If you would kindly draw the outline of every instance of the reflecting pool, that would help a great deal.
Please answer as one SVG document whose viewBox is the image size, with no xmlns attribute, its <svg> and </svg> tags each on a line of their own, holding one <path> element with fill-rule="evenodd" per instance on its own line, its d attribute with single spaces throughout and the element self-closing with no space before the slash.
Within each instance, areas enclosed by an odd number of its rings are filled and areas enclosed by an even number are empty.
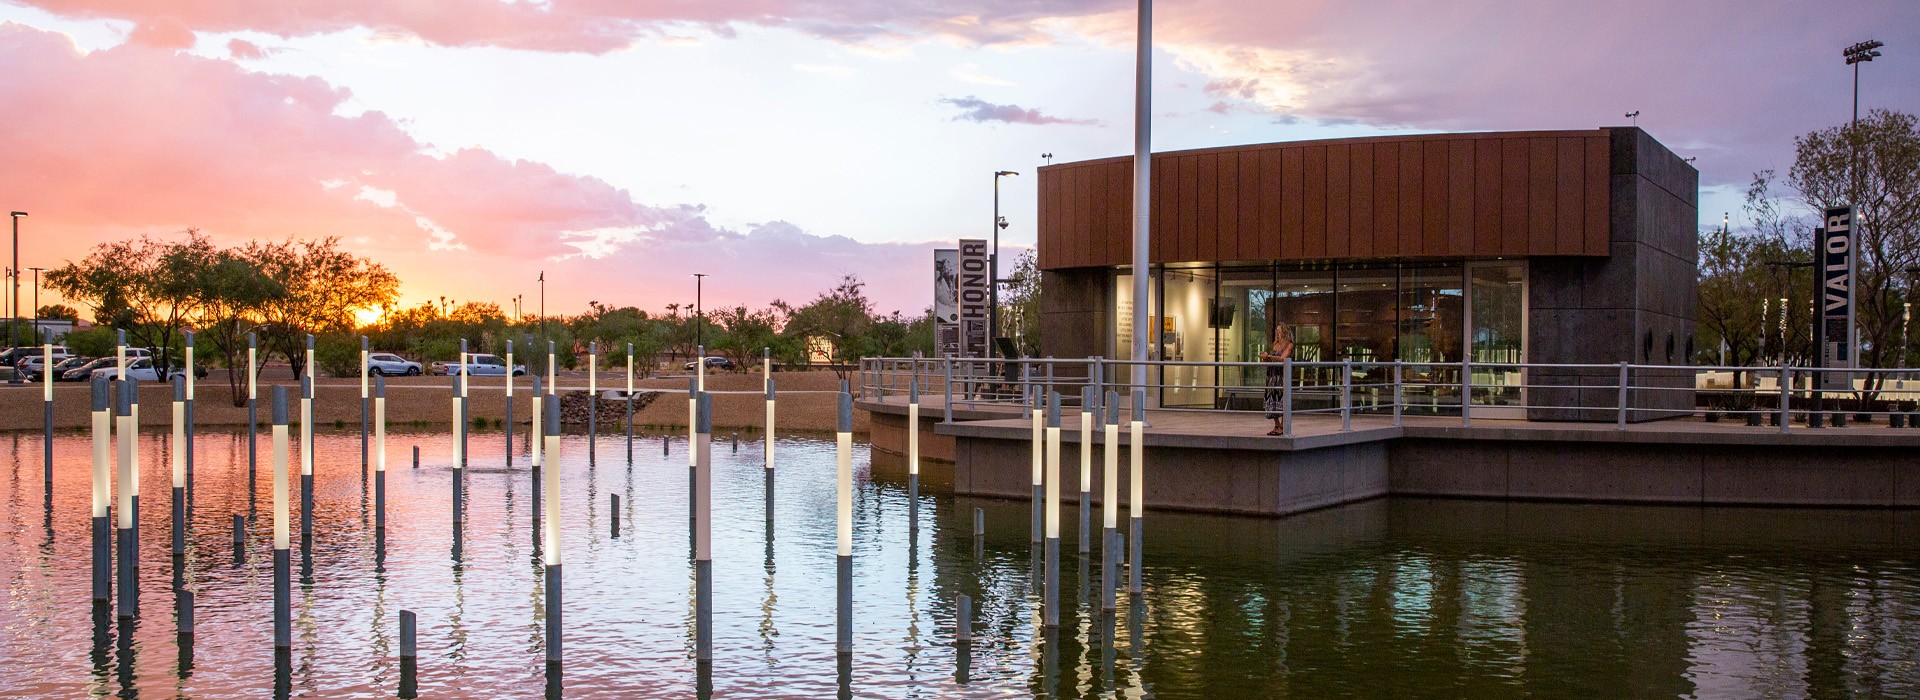
<svg viewBox="0 0 1920 700">
<path fill-rule="evenodd" d="M 713 697 L 1060 698 L 1913 696 L 1920 687 L 1920 514 L 1906 511 L 1703 508 L 1384 499 L 1278 519 L 1149 512 L 1143 597 L 1121 599 L 1117 616 L 1097 615 L 1098 536 L 1091 556 L 1076 555 L 1078 507 L 1064 507 L 1061 621 L 1057 632 L 1042 633 L 1026 502 L 954 497 L 937 467 L 927 470 L 917 533 L 908 527 L 905 470 L 897 458 L 856 447 L 854 655 L 845 669 L 834 654 L 834 447 L 830 436 L 781 436 L 770 525 L 758 436 L 715 436 L 714 484 L 715 662 L 704 680 L 693 656 L 694 609 L 685 435 L 640 434 L 628 459 L 624 437 L 602 434 L 590 462 L 584 435 L 564 438 L 566 697 L 694 697 L 709 684 Z M 399 688 L 398 611 L 418 613 L 420 697 L 531 698 L 551 691 L 543 659 L 543 594 L 524 441 L 510 467 L 499 431 L 471 437 L 466 523 L 455 543 L 448 434 L 400 431 L 390 436 L 386 551 L 378 551 L 357 429 L 316 435 L 316 524 L 310 549 L 294 535 L 293 656 L 279 679 L 272 644 L 271 469 L 263 436 L 258 477 L 249 480 L 246 432 L 200 431 L 187 556 L 170 556 L 170 459 L 159 435 L 142 437 L 141 616 L 124 622 L 90 604 L 90 446 L 83 433 L 58 434 L 52 508 L 42 494 L 39 434 L 0 434 L 0 574 L 6 588 L 0 631 L 0 696 L 205 698 L 298 697 L 394 697 Z M 976 642 L 962 655 L 953 643 L 957 594 L 974 598 Z M 197 634 L 187 643 L 176 636 L 176 589 L 195 591 Z M 235 559 L 231 518 L 251 517 L 244 554 Z M 619 495 L 622 532 L 612 535 L 610 495 Z M 972 537 L 973 509 L 985 510 L 986 537 Z"/>
</svg>

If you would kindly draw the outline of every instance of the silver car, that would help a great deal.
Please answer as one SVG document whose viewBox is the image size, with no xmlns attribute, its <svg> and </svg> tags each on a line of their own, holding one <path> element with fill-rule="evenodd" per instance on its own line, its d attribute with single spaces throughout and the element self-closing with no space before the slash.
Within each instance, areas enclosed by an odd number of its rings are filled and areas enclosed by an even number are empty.
<svg viewBox="0 0 1920 700">
<path fill-rule="evenodd" d="M 420 363 L 409 361 L 390 353 L 374 352 L 368 354 L 368 372 L 373 375 L 390 376 L 414 376 L 423 374 L 423 369 Z"/>
<path fill-rule="evenodd" d="M 463 369 L 467 376 L 506 376 L 509 370 L 503 359 L 496 355 L 476 353 L 470 354 L 464 367 L 459 361 L 445 363 L 444 372 L 449 375 L 462 373 Z M 527 372 L 525 365 L 515 365 L 510 369 L 513 376 L 524 376 Z"/>
</svg>

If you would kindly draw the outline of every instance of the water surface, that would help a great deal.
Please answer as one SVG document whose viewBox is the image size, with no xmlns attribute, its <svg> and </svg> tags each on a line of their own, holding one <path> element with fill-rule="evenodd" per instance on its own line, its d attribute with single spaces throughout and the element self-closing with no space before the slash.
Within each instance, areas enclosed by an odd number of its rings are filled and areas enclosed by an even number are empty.
<svg viewBox="0 0 1920 700">
<path fill-rule="evenodd" d="M 1066 506 L 1061 628 L 1040 632 L 1026 502 L 953 497 L 930 471 L 917 534 L 908 528 L 904 469 L 887 455 L 856 447 L 855 654 L 845 670 L 834 655 L 834 466 L 831 436 L 783 436 L 771 528 L 767 523 L 758 437 L 743 437 L 738 453 L 724 434 L 716 438 L 714 492 L 715 659 L 708 680 L 714 697 L 1361 697 L 1704 697 L 1909 696 L 1920 692 L 1920 516 L 1904 511 L 1648 507 L 1386 499 L 1280 519 L 1149 513 L 1144 597 L 1122 601 L 1116 617 L 1088 613 L 1099 554 L 1075 555 L 1077 506 Z M 200 431 L 189 550 L 177 569 L 169 551 L 170 461 L 158 436 L 142 438 L 141 616 L 123 622 L 90 606 L 89 444 L 82 433 L 60 433 L 52 509 L 43 500 L 38 434 L 0 435 L 1 493 L 0 696 L 273 697 L 277 686 L 271 622 L 270 469 L 263 438 L 259 475 L 249 483 L 245 432 Z M 305 697 L 393 697 L 399 686 L 397 623 L 402 608 L 419 614 L 421 697 L 534 697 L 550 690 L 543 660 L 543 593 L 524 452 L 508 467 L 500 432 L 472 436 L 466 524 L 456 550 L 451 515 L 448 435 L 405 431 L 390 436 L 386 553 L 378 556 L 356 429 L 316 436 L 316 528 L 310 551 L 294 537 L 294 648 L 278 691 Z M 691 697 L 704 688 L 693 654 L 693 588 L 684 436 L 641 435 L 629 463 L 624 438 L 603 434 L 590 461 L 584 436 L 567 436 L 561 459 L 565 507 L 566 697 Z M 975 598 L 977 641 L 964 657 L 952 646 L 956 594 Z M 198 635 L 186 646 L 175 636 L 175 585 L 196 591 Z M 231 543 L 231 514 L 257 516 L 240 562 Z M 621 536 L 610 535 L 610 494 L 621 496 Z M 988 536 L 972 538 L 972 509 L 986 509 Z"/>
</svg>

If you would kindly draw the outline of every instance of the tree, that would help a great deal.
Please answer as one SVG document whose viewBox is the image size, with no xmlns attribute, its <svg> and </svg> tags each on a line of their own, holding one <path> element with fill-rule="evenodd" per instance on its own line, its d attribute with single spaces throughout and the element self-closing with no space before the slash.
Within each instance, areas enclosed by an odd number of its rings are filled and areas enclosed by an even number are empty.
<svg viewBox="0 0 1920 700">
<path fill-rule="evenodd" d="M 1756 223 L 1750 229 L 1736 231 L 1727 226 L 1701 234 L 1699 252 L 1698 320 L 1701 344 L 1696 355 L 1712 364 L 1719 364 L 1721 343 L 1725 343 L 1727 365 L 1744 366 L 1762 361 L 1763 339 L 1775 334 L 1768 321 L 1775 315 L 1775 296 L 1781 284 L 1768 262 L 1793 259 L 1792 246 L 1777 206 L 1769 193 L 1771 171 L 1756 172 L 1747 192 L 1744 207 L 1748 219 Z"/>
<path fill-rule="evenodd" d="M 1008 326 L 1000 332 L 1015 339 L 1022 354 L 1026 356 L 1036 356 L 1040 354 L 1041 340 L 1040 308 L 1041 276 L 1037 268 L 1037 252 L 1033 249 L 1027 249 L 1016 261 L 1012 275 L 1003 281 L 1008 285 L 1001 302 L 1002 310 L 1002 324 Z"/>
<path fill-rule="evenodd" d="M 44 320 L 61 320 L 78 323 L 79 317 L 78 311 L 69 306 L 61 304 L 42 305 L 36 312 L 37 317 Z"/>
<path fill-rule="evenodd" d="M 243 253 L 286 292 L 266 303 L 259 310 L 268 346 L 277 349 L 291 361 L 296 378 L 304 372 L 305 335 L 352 331 L 355 325 L 355 311 L 389 306 L 397 299 L 399 280 L 384 267 L 340 249 L 337 236 L 318 240 L 271 243 L 249 242 Z"/>
<path fill-rule="evenodd" d="M 1857 123 L 1816 131 L 1795 139 L 1796 157 L 1788 178 L 1806 205 L 1816 211 L 1852 202 L 1856 208 L 1856 242 L 1855 301 L 1862 366 L 1886 367 L 1904 350 L 1901 317 L 1915 280 L 1906 271 L 1920 263 L 1920 132 L 1914 114 L 1875 109 Z"/>
<path fill-rule="evenodd" d="M 101 243 L 82 262 L 70 263 L 47 273 L 47 286 L 67 298 L 92 306 L 95 319 L 127 332 L 130 344 L 152 348 L 161 367 L 171 366 L 181 328 L 198 312 L 199 297 L 195 277 L 216 253 L 211 243 L 195 229 L 187 229 L 185 241 L 162 240 L 145 235 L 136 240 Z"/>
<path fill-rule="evenodd" d="M 252 326 L 252 316 L 260 309 L 286 295 L 285 288 L 265 274 L 253 261 L 233 250 L 219 250 L 208 258 L 205 265 L 194 271 L 193 287 L 199 312 L 194 320 L 199 332 L 225 367 L 232 403 L 236 407 L 245 405 L 243 374 L 239 371 L 244 363 L 246 331 Z"/>
<path fill-rule="evenodd" d="M 783 335 L 802 343 L 823 341 L 828 344 L 835 371 L 845 380 L 851 367 L 872 351 L 872 339 L 868 336 L 873 324 L 872 304 L 864 294 L 864 284 L 857 276 L 850 274 L 843 277 L 836 286 L 802 307 L 790 308 L 782 302 L 775 302 L 777 308 L 786 313 L 787 321 Z"/>
</svg>

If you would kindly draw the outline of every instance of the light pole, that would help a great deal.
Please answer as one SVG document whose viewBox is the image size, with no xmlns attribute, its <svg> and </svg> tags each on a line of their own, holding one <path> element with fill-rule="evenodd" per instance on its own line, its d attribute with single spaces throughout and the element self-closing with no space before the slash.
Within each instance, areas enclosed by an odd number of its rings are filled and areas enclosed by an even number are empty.
<svg viewBox="0 0 1920 700">
<path fill-rule="evenodd" d="M 34 315 L 33 323 L 34 333 L 33 341 L 37 344 L 42 342 L 40 335 L 40 318 L 38 298 L 38 292 L 40 284 L 40 273 L 46 268 L 34 267 L 28 269 L 34 272 L 33 299 L 31 310 Z"/>
<path fill-rule="evenodd" d="M 704 348 L 704 320 L 702 306 L 702 289 L 704 277 L 709 275 L 705 273 L 692 273 L 696 280 L 696 316 L 695 320 L 696 332 L 696 348 Z M 704 363 L 705 357 L 699 357 L 697 361 Z"/>
<path fill-rule="evenodd" d="M 541 271 L 538 278 L 540 292 L 539 309 L 539 317 L 542 328 L 542 341 L 550 342 L 547 329 L 547 320 L 544 313 L 544 271 Z"/>
<path fill-rule="evenodd" d="M 988 345 L 987 351 L 989 358 L 992 354 L 994 345 L 1000 331 L 998 320 L 999 316 L 998 289 L 999 285 L 998 240 L 1000 232 L 1008 226 L 1007 222 L 999 213 L 999 178 L 1018 175 L 1017 171 L 1001 170 L 994 173 L 993 189 L 994 203 L 993 245 L 990 257 L 990 312 Z"/>
<path fill-rule="evenodd" d="M 12 224 L 12 262 L 11 267 L 13 274 L 11 282 L 12 298 L 9 331 L 10 344 L 18 347 L 17 336 L 17 330 L 19 291 L 19 219 L 28 216 L 27 212 L 21 211 L 11 211 L 10 216 Z M 15 373 L 15 381 L 19 381 L 19 374 Z"/>
</svg>

